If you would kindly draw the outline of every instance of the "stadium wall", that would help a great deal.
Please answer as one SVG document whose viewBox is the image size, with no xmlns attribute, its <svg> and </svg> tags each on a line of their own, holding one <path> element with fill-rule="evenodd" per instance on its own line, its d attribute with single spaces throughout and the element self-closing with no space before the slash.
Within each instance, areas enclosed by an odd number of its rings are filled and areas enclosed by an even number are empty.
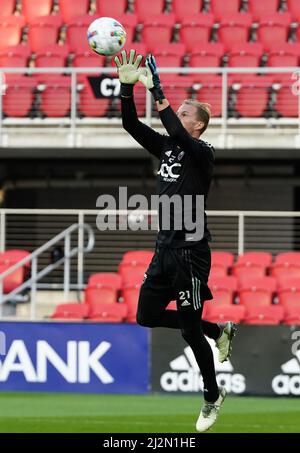
<svg viewBox="0 0 300 453">
<path fill-rule="evenodd" d="M 176 394 L 198 393 L 202 391 L 202 380 L 192 352 L 184 342 L 179 333 L 171 329 L 154 329 L 150 331 L 135 325 L 131 325 L 43 322 L 32 323 L 0 322 L 0 391 L 25 391 L 95 393 L 141 393 L 158 392 Z M 241 325 L 235 342 L 233 355 L 230 361 L 220 364 L 217 359 L 217 350 L 211 341 L 214 357 L 218 383 L 226 387 L 229 394 L 240 395 L 300 396 L 300 332 L 289 326 L 257 326 Z"/>
</svg>

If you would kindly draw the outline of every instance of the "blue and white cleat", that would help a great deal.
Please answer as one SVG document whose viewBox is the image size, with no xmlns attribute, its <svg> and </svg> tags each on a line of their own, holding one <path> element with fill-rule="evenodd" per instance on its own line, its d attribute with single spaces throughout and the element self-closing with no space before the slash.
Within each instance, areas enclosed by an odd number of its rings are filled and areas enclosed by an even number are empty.
<svg viewBox="0 0 300 453">
<path fill-rule="evenodd" d="M 224 401 L 226 396 L 226 392 L 225 388 L 221 387 L 219 389 L 219 397 L 216 402 L 212 403 L 208 402 L 204 400 L 204 404 L 202 408 L 196 424 L 196 430 L 199 432 L 204 432 L 213 426 L 216 421 L 219 414 L 220 408 Z"/>
<path fill-rule="evenodd" d="M 216 341 L 216 345 L 219 351 L 219 356 L 218 358 L 221 363 L 225 361 L 230 357 L 232 349 L 232 342 L 233 338 L 235 335 L 237 330 L 236 326 L 233 322 L 229 321 L 228 321 L 223 328 L 220 336 Z"/>
</svg>

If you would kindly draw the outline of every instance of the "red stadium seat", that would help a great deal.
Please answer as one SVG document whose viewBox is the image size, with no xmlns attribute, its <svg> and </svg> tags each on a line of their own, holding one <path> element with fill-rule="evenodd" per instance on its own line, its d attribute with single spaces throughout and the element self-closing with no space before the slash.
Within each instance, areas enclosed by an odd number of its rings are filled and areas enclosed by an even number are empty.
<svg viewBox="0 0 300 453">
<path fill-rule="evenodd" d="M 209 81 L 204 78 L 203 82 L 202 84 L 200 80 L 201 85 L 199 90 L 197 92 L 197 99 L 201 102 L 209 103 L 211 106 L 212 117 L 217 117 L 221 116 L 222 112 L 222 81 L 217 78 L 213 78 Z M 201 73 L 200 76 L 201 78 Z"/>
<path fill-rule="evenodd" d="M 64 22 L 68 23 L 72 21 L 74 17 L 83 15 L 88 14 L 90 1 L 88 0 L 59 0 L 59 10 L 63 18 Z M 90 22 L 92 22 L 92 18 Z"/>
<path fill-rule="evenodd" d="M 122 263 L 133 263 L 134 266 L 137 263 L 146 264 L 146 265 L 150 264 L 150 262 L 154 255 L 155 254 L 151 251 L 145 250 L 147 251 L 140 250 L 136 250 L 138 251 L 129 251 L 125 253 L 124 254 L 122 258 Z"/>
<path fill-rule="evenodd" d="M 212 251 L 211 256 L 211 269 L 210 276 L 215 278 L 219 277 L 223 277 L 227 275 L 229 270 L 232 266 L 234 261 L 234 256 L 232 253 L 228 252 L 216 251 Z"/>
<path fill-rule="evenodd" d="M 117 303 L 110 304 L 102 303 L 96 303 L 98 304 L 93 304 L 89 306 L 88 319 L 95 322 L 114 323 L 119 323 L 124 321 L 127 315 L 128 308 L 125 304 Z"/>
<path fill-rule="evenodd" d="M 74 303 L 68 303 L 66 304 L 60 304 L 56 306 L 55 311 L 51 317 L 53 319 L 67 319 L 82 320 L 86 318 L 87 318 L 88 314 L 89 308 L 88 306 L 84 304 Z"/>
<path fill-rule="evenodd" d="M 212 251 L 211 254 L 211 262 L 212 266 L 220 266 L 228 268 L 232 267 L 234 261 L 234 257 L 233 253 L 229 252 L 217 251 Z"/>
<path fill-rule="evenodd" d="M 22 33 L 22 29 L 25 24 L 23 17 L 19 16 L 5 16 L 0 18 L 0 50 L 7 48 L 9 46 L 13 46 L 18 45 L 21 41 Z"/>
<path fill-rule="evenodd" d="M 195 43 L 201 43 L 201 45 L 208 42 L 210 39 L 211 30 L 214 23 L 214 18 L 212 14 L 199 14 L 197 15 L 186 16 L 181 23 L 181 27 L 179 31 L 180 42 L 184 43 L 188 52 L 192 51 L 195 47 Z"/>
<path fill-rule="evenodd" d="M 44 49 L 37 52 L 35 59 L 35 67 L 62 67 L 66 66 L 66 59 L 69 53 L 69 46 L 65 45 L 59 45 L 55 44 Z M 52 76 L 57 78 L 57 73 Z"/>
<path fill-rule="evenodd" d="M 79 16 L 72 19 L 68 24 L 66 34 L 66 42 L 70 47 L 71 51 L 76 53 L 80 50 L 91 51 L 90 47 L 88 46 L 87 33 L 87 28 L 92 21 L 97 18 L 95 16 L 83 15 L 84 16 Z"/>
<path fill-rule="evenodd" d="M 288 325 L 300 325 L 300 307 L 298 306 L 291 307 L 293 306 L 291 306 L 286 309 L 285 309 L 283 322 Z"/>
<path fill-rule="evenodd" d="M 263 54 L 263 47 L 261 43 L 245 43 L 241 44 L 234 44 L 229 54 L 228 66 L 233 67 L 256 67 L 260 66 L 260 60 Z"/>
<path fill-rule="evenodd" d="M 254 251 L 248 251 L 250 252 L 246 252 L 242 255 L 238 256 L 237 263 L 238 264 L 242 265 L 242 264 L 246 265 L 253 264 L 258 265 L 262 267 L 267 268 L 272 264 L 272 254 L 268 252 Z"/>
<path fill-rule="evenodd" d="M 248 307 L 255 306 L 260 306 L 271 305 L 273 298 L 273 294 L 275 293 L 277 286 L 276 279 L 271 277 L 267 277 L 255 278 L 250 278 L 239 281 L 239 303 Z"/>
<path fill-rule="evenodd" d="M 127 0 L 97 0 L 97 4 L 96 2 L 97 7 L 96 14 L 100 17 L 115 17 L 123 14 L 126 12 L 127 4 Z"/>
<path fill-rule="evenodd" d="M 80 114 L 86 117 L 101 117 L 106 116 L 110 103 L 110 99 L 108 98 L 97 99 L 94 95 L 89 82 L 86 76 L 80 78 L 83 88 L 79 94 L 79 99 L 78 110 Z"/>
<path fill-rule="evenodd" d="M 16 0 L 1 0 L 0 7 L 0 16 L 10 16 L 14 13 L 16 5 Z"/>
<path fill-rule="evenodd" d="M 90 304 L 96 304 L 100 303 L 111 304 L 117 303 L 117 291 L 116 289 L 102 284 L 103 285 L 95 286 L 88 286 L 85 291 L 85 303 Z"/>
<path fill-rule="evenodd" d="M 248 0 L 248 11 L 252 14 L 253 18 L 254 21 L 259 22 L 261 18 L 268 16 L 266 15 L 271 15 L 275 14 L 278 10 L 280 5 L 280 0 Z"/>
<path fill-rule="evenodd" d="M 268 66 L 275 67 L 297 67 L 299 62 L 300 54 L 300 43 L 285 43 L 278 45 L 272 46 L 268 55 Z"/>
<path fill-rule="evenodd" d="M 299 22 L 300 20 L 300 4 L 298 0 L 287 0 L 287 4 L 288 10 L 290 13 L 292 17 L 293 21 Z"/>
<path fill-rule="evenodd" d="M 3 110 L 5 115 L 11 117 L 26 117 L 29 113 L 32 107 L 32 103 L 34 98 L 34 89 L 36 85 L 36 81 L 27 77 L 19 77 L 6 79 L 7 88 L 6 89 L 5 96 L 3 96 Z"/>
<path fill-rule="evenodd" d="M 40 16 L 47 16 L 51 13 L 53 5 L 53 0 L 22 0 L 22 13 L 25 17 L 27 22 L 31 21 L 34 18 Z"/>
<path fill-rule="evenodd" d="M 177 305 L 176 300 L 174 300 L 170 302 L 166 308 L 168 310 L 177 310 Z"/>
<path fill-rule="evenodd" d="M 245 312 L 245 307 L 237 305 L 219 305 L 212 302 L 204 304 L 205 310 L 205 314 L 203 317 L 205 320 L 216 323 L 223 323 L 229 320 L 233 321 L 235 323 L 239 323 L 244 320 Z"/>
<path fill-rule="evenodd" d="M 25 274 L 23 266 L 6 277 L 3 281 L 3 290 L 4 294 L 10 293 L 12 291 L 23 283 Z M 4 273 L 7 270 L 15 263 L 0 263 L 0 274 Z"/>
<path fill-rule="evenodd" d="M 241 279 L 246 278 L 255 278 L 264 277 L 266 274 L 266 269 L 271 265 L 272 259 L 272 255 L 267 252 L 247 252 L 243 255 L 239 256 L 237 262 L 233 268 L 232 273 L 241 280 Z"/>
<path fill-rule="evenodd" d="M 282 278 L 288 277 L 291 278 L 300 278 L 300 252 L 285 252 L 277 255 L 275 259 L 275 263 L 273 265 L 271 269 L 271 275 Z"/>
<path fill-rule="evenodd" d="M 7 264 L 12 265 L 20 261 L 26 257 L 30 255 L 30 252 L 26 250 L 16 249 L 10 249 L 0 253 L 0 264 Z M 24 267 L 30 267 L 30 263 L 26 263 Z"/>
<path fill-rule="evenodd" d="M 19 45 L 7 47 L 6 49 L 0 50 L 0 67 L 26 67 L 27 65 L 28 59 L 31 53 L 30 47 L 27 45 L 19 44 Z"/>
<path fill-rule="evenodd" d="M 297 290 L 293 291 L 281 291 L 278 297 L 279 304 L 285 307 L 285 308 L 289 308 L 298 307 L 300 310 L 300 289 L 298 288 Z"/>
<path fill-rule="evenodd" d="M 173 27 L 175 20 L 174 16 L 171 14 L 160 14 L 162 15 L 150 17 L 152 19 L 145 20 L 141 34 L 141 39 L 146 45 L 148 49 L 152 52 L 155 47 L 159 44 L 167 44 L 171 42 L 173 31 Z"/>
<path fill-rule="evenodd" d="M 178 43 L 173 43 L 169 44 L 157 44 L 153 50 L 157 64 L 159 68 L 168 67 L 175 67 L 182 66 L 182 60 L 185 53 L 185 48 L 184 44 Z"/>
<path fill-rule="evenodd" d="M 232 276 L 224 276 L 226 277 L 214 278 L 210 278 L 208 283 L 213 295 L 214 301 L 218 304 L 233 304 L 233 297 L 234 293 L 237 289 L 237 279 Z"/>
<path fill-rule="evenodd" d="M 193 85 L 193 78 L 189 77 L 182 77 L 175 80 L 168 80 L 168 75 L 166 74 L 165 78 L 161 79 L 163 80 L 164 93 L 166 97 L 172 106 L 172 108 L 176 111 L 181 104 L 182 104 L 183 100 L 189 98 L 191 89 Z"/>
<path fill-rule="evenodd" d="M 127 322 L 132 323 L 136 323 L 136 315 L 138 303 L 140 288 L 140 284 L 136 284 L 138 285 L 130 285 L 124 288 L 123 290 L 123 294 L 124 302 L 127 306 L 128 307 L 127 318 L 126 317 Z"/>
<path fill-rule="evenodd" d="M 278 300 L 279 304 L 283 306 L 287 309 L 295 307 L 300 307 L 300 278 L 292 278 L 286 277 L 288 278 L 278 278 Z"/>
<path fill-rule="evenodd" d="M 129 285 L 132 286 L 136 285 L 140 285 L 143 281 L 144 275 L 148 267 L 148 264 L 140 263 L 120 263 L 119 268 L 119 272 L 122 278 L 122 286 L 125 287 Z"/>
<path fill-rule="evenodd" d="M 239 0 L 227 0 L 225 3 L 224 0 L 210 0 L 211 10 L 210 10 L 214 15 L 217 22 L 221 21 L 224 15 L 234 15 L 238 13 L 241 5 L 241 1 Z"/>
<path fill-rule="evenodd" d="M 298 96 L 294 95 L 291 89 L 291 82 L 282 83 L 280 89 L 276 94 L 276 98 L 275 102 L 274 107 L 281 117 L 288 117 L 295 118 L 299 116 L 299 105 Z"/>
<path fill-rule="evenodd" d="M 150 4 L 148 0 L 135 0 L 134 6 L 135 8 L 135 13 L 137 14 L 139 23 L 140 22 L 145 22 L 152 16 L 159 15 L 164 12 L 165 1 L 163 0 L 151 0 Z"/>
<path fill-rule="evenodd" d="M 218 32 L 218 37 L 220 42 L 222 42 L 225 46 L 226 51 L 229 51 L 238 43 L 242 44 L 247 42 L 249 37 L 250 28 L 252 24 L 252 19 L 251 15 L 244 13 L 239 13 L 234 15 L 224 15 L 221 20 Z"/>
<path fill-rule="evenodd" d="M 237 92 L 237 96 L 235 106 L 236 111 L 243 117 L 259 117 L 263 116 L 266 112 L 268 107 L 269 95 L 270 88 L 272 84 L 271 79 L 267 77 L 261 77 L 257 76 L 252 78 L 246 79 L 241 82 L 241 87 Z"/>
<path fill-rule="evenodd" d="M 291 15 L 288 13 L 277 13 L 272 15 L 267 15 L 261 19 L 257 31 L 257 40 L 263 44 L 264 48 L 267 52 L 276 44 L 282 44 L 287 42 L 288 37 L 289 33 L 289 29 L 291 22 Z"/>
<path fill-rule="evenodd" d="M 121 276 L 116 273 L 108 273 L 102 272 L 104 273 L 99 273 L 93 274 L 89 277 L 87 286 L 90 287 L 96 286 L 98 287 L 102 285 L 106 287 L 114 288 L 115 290 L 119 290 L 121 287 Z"/>
<path fill-rule="evenodd" d="M 275 259 L 275 264 L 282 264 L 286 266 L 293 265 L 299 265 L 300 267 L 300 252 L 284 252 L 278 254 Z"/>
<path fill-rule="evenodd" d="M 45 116 L 49 117 L 64 117 L 70 115 L 71 101 L 71 93 L 70 78 L 64 77 L 55 79 L 47 80 L 45 89 L 41 95 L 41 100 L 40 109 Z"/>
<path fill-rule="evenodd" d="M 140 54 L 145 57 L 147 52 L 147 48 L 145 44 L 146 43 L 138 43 L 134 42 L 134 43 L 126 41 L 126 42 L 123 49 L 129 54 L 130 50 L 132 49 L 136 50 L 136 54 Z M 113 66 L 114 63 L 113 63 L 109 66 Z"/>
<path fill-rule="evenodd" d="M 28 42 L 32 50 L 35 52 L 42 50 L 49 46 L 57 43 L 59 35 L 59 30 L 62 24 L 60 16 L 46 16 L 44 17 L 39 17 L 31 20 L 29 27 L 28 36 Z"/>
<path fill-rule="evenodd" d="M 172 11 L 174 12 L 176 19 L 177 22 L 182 22 L 186 16 L 196 15 L 201 12 L 203 5 L 203 0 L 173 0 L 172 5 Z"/>
<path fill-rule="evenodd" d="M 266 269 L 262 266 L 261 266 L 254 264 L 236 264 L 232 270 L 232 274 L 240 281 L 244 279 L 251 278 L 260 278 L 266 276 Z"/>
<path fill-rule="evenodd" d="M 103 67 L 105 64 L 105 58 L 104 56 L 100 56 L 90 50 L 84 51 L 83 49 L 82 51 L 78 50 L 72 62 L 72 66 L 75 67 L 86 67 L 91 68 L 96 67 L 94 68 Z M 79 74 L 79 79 L 83 76 Z M 95 74 L 92 75 L 96 75 L 96 72 Z"/>
<path fill-rule="evenodd" d="M 246 308 L 246 313 L 244 321 L 246 324 L 263 325 L 277 325 L 283 320 L 284 316 L 284 309 L 280 306 L 273 305 L 271 306 L 255 306 Z"/>
<path fill-rule="evenodd" d="M 191 49 L 189 61 L 189 67 L 217 67 L 221 66 L 221 59 L 225 52 L 224 45 L 220 43 L 208 43 L 204 44 L 199 44 Z M 211 79 L 211 74 L 207 73 L 203 73 L 201 76 L 201 80 L 204 80 L 204 78 Z"/>
</svg>

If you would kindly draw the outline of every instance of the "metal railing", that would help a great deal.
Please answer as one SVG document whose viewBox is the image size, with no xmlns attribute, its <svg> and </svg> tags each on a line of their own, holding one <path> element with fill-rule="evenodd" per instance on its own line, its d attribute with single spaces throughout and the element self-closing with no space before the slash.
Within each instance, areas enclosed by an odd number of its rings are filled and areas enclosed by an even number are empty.
<svg viewBox="0 0 300 453">
<path fill-rule="evenodd" d="M 70 287 L 70 262 L 72 257 L 78 255 L 79 259 L 78 276 L 80 273 L 79 284 L 82 285 L 81 279 L 83 274 L 83 255 L 93 249 L 95 241 L 93 230 L 90 225 L 82 223 L 72 225 L 50 240 L 29 255 L 10 267 L 0 275 L 0 318 L 2 315 L 2 309 L 5 302 L 13 300 L 16 295 L 29 288 L 31 292 L 30 302 L 31 304 L 31 319 L 35 319 L 36 315 L 36 299 L 39 280 L 49 274 L 55 269 L 64 263 L 64 281 L 63 285 L 64 291 L 64 300 L 68 302 Z M 31 277 L 22 284 L 7 294 L 3 295 L 3 287 L 4 279 L 19 269 L 29 264 L 31 265 Z M 38 271 L 39 257 L 44 253 L 63 240 L 64 242 L 63 256 L 55 262 L 48 265 L 42 269 Z M 71 235 L 78 230 L 78 243 L 77 247 L 71 248 Z M 88 234 L 87 245 L 84 244 L 84 231 Z"/>
<path fill-rule="evenodd" d="M 102 93 L 102 99 L 109 98 L 109 104 L 105 111 L 100 112 L 100 100 L 94 104 L 95 111 L 84 112 L 83 100 L 87 82 L 82 80 L 82 75 L 100 75 L 109 79 L 117 74 L 115 67 L 97 68 L 71 68 L 2 68 L 0 74 L 0 87 L 4 85 L 6 76 L 26 74 L 30 80 L 37 80 L 34 89 L 34 102 L 28 118 L 14 118 L 7 114 L 5 104 L 5 90 L 2 90 L 4 95 L 0 97 L 0 146 L 6 146 L 6 137 L 13 125 L 40 127 L 59 124 L 62 129 L 56 129 L 58 134 L 63 133 L 69 136 L 68 146 L 79 146 L 77 138 L 80 127 L 98 124 L 103 125 L 120 125 L 120 106 L 118 102 L 119 89 L 118 82 L 109 88 L 106 81 L 105 88 Z M 236 119 L 236 113 L 233 99 L 238 93 L 241 84 L 237 82 L 232 83 L 229 76 L 250 74 L 255 75 L 267 75 L 290 74 L 290 90 L 294 86 L 295 99 L 298 93 L 299 85 L 298 75 L 299 68 L 262 67 L 248 68 L 194 68 L 180 67 L 178 68 L 160 68 L 160 74 L 180 75 L 183 82 L 185 77 L 192 74 L 194 79 L 190 87 L 190 96 L 197 98 L 203 87 L 201 76 L 207 74 L 214 76 L 217 74 L 221 75 L 220 91 L 218 91 L 221 99 L 214 98 L 216 103 L 221 103 L 221 114 L 219 118 L 214 118 L 211 123 L 219 126 L 222 136 L 226 137 L 229 128 L 240 124 L 249 125 L 261 124 L 261 119 L 265 120 L 264 125 L 273 127 L 280 124 L 293 127 L 292 133 L 298 137 L 298 144 L 300 140 L 300 98 L 298 94 L 297 115 L 291 118 L 277 118 L 275 110 L 266 111 L 266 117 L 240 118 Z M 42 79 L 43 74 L 47 75 L 51 74 L 64 75 L 64 79 L 69 81 L 70 101 L 65 113 L 53 118 L 43 111 L 43 93 L 46 87 L 52 83 L 48 80 L 44 83 Z M 157 119 L 150 93 L 141 86 L 136 95 L 139 116 L 144 118 L 145 122 L 150 125 L 156 123 Z M 174 107 L 183 100 L 180 90 L 174 90 L 170 100 Z M 280 89 L 280 82 L 276 83 L 270 81 L 270 88 L 276 98 L 276 92 Z M 8 88 L 13 83 L 8 76 L 6 84 Z M 99 82 L 99 93 L 103 83 L 103 77 Z M 54 100 L 58 106 L 61 101 L 59 97 Z M 274 105 L 271 93 L 269 105 Z M 34 129 L 28 128 L 28 133 L 32 134 Z M 34 79 L 39 73 L 41 80 Z M 255 91 L 253 91 L 253 101 L 255 104 Z M 167 88 L 169 82 L 163 82 Z"/>
<path fill-rule="evenodd" d="M 76 223 L 80 225 L 77 246 L 80 251 L 83 246 L 83 231 L 82 226 L 86 223 L 93 226 L 95 238 L 95 248 L 85 259 L 85 275 L 83 275 L 83 254 L 79 252 L 77 262 L 77 270 L 70 288 L 75 289 L 82 289 L 88 274 L 99 271 L 116 271 L 123 254 L 126 250 L 154 248 L 156 231 L 131 230 L 98 231 L 96 221 L 102 210 L 73 210 L 39 209 L 35 210 L 27 209 L 0 209 L 0 251 L 11 248 L 37 248 L 42 244 L 46 242 L 46 238 L 65 228 L 69 225 Z M 213 236 L 212 249 L 227 250 L 238 255 L 250 250 L 265 250 L 275 254 L 285 251 L 300 249 L 300 212 L 286 211 L 212 211 L 207 211 L 208 219 L 208 226 Z M 50 283 L 39 286 L 46 288 L 60 288 L 57 284 Z M 108 211 L 117 215 L 128 215 L 129 211 Z M 156 216 L 156 212 L 144 211 L 147 215 L 152 214 Z"/>
</svg>

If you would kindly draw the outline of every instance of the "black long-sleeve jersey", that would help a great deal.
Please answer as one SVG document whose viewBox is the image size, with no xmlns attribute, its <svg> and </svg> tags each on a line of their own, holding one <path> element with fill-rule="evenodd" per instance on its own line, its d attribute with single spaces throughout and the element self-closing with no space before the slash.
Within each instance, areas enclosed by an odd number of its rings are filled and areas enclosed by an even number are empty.
<svg viewBox="0 0 300 453">
<path fill-rule="evenodd" d="M 159 113 L 162 122 L 169 136 L 160 134 L 138 120 L 133 98 L 122 98 L 122 119 L 124 129 L 143 147 L 160 160 L 157 181 L 157 192 L 158 196 L 166 195 L 170 198 L 174 195 L 180 195 L 183 199 L 185 194 L 192 196 L 192 214 L 193 222 L 196 218 L 196 195 L 204 195 L 204 209 L 206 206 L 206 202 L 212 177 L 215 157 L 214 148 L 203 140 L 193 138 L 185 129 L 172 108 L 168 107 Z M 170 211 L 170 229 L 162 229 L 162 209 L 160 204 L 159 215 L 159 224 L 160 228 L 157 238 L 157 245 L 162 247 L 173 248 L 189 247 L 211 239 L 210 233 L 207 227 L 207 219 L 204 211 L 204 233 L 202 240 L 194 240 L 192 232 L 183 227 L 180 231 L 171 227 L 174 223 L 174 212 Z"/>
</svg>

